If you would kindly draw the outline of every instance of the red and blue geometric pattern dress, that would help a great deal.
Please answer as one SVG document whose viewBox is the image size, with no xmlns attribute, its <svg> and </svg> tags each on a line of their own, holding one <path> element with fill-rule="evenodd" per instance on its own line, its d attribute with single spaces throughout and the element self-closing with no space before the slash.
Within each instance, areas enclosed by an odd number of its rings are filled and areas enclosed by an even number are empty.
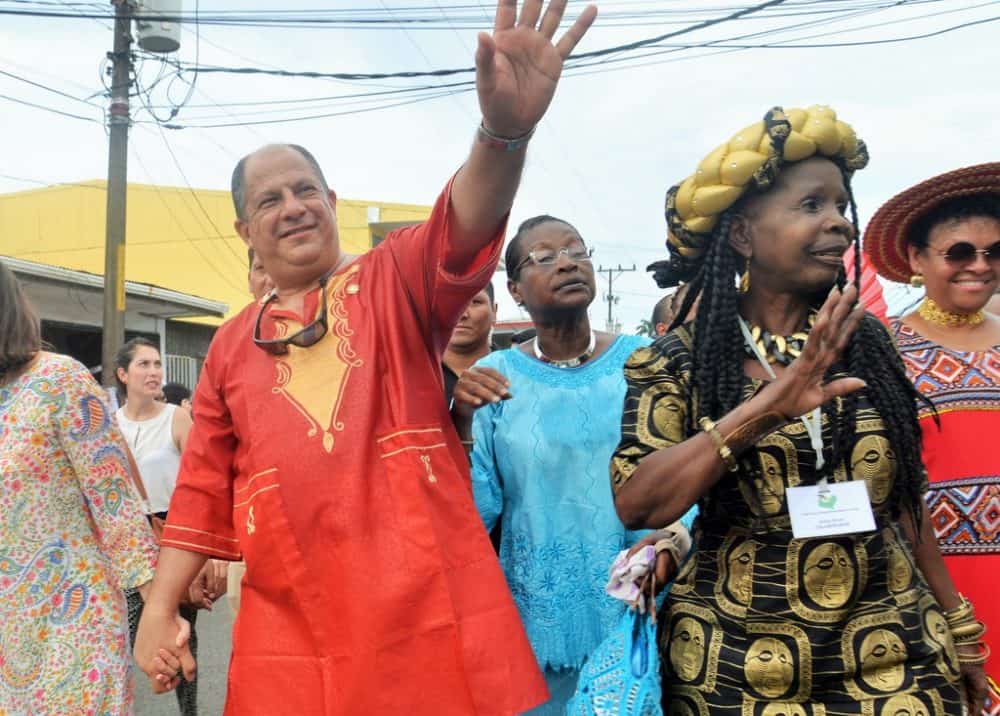
<svg viewBox="0 0 1000 716">
<path fill-rule="evenodd" d="M 957 589 L 974 603 L 977 615 L 988 627 L 985 639 L 993 654 L 985 667 L 992 680 L 992 699 L 985 713 L 1000 714 L 996 681 L 1000 675 L 1000 602 L 995 595 L 994 578 L 1000 571 L 1000 361 L 1000 345 L 984 351 L 956 351 L 930 341 L 902 322 L 894 320 L 892 328 L 908 373 L 918 391 L 934 404 L 940 423 L 939 430 L 931 410 L 923 404 L 920 408 L 924 458 L 930 482 L 927 500 L 942 554 Z"/>
</svg>

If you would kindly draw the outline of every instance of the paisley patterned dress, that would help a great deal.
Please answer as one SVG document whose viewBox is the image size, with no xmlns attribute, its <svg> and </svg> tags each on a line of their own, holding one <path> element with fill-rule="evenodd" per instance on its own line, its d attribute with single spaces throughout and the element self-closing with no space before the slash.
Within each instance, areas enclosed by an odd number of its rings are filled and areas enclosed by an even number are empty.
<svg viewBox="0 0 1000 716">
<path fill-rule="evenodd" d="M 113 421 L 102 391 L 84 367 L 68 357 L 42 353 L 22 375 L 0 386 L 0 715 L 118 716 L 132 713 L 124 588 L 135 587 L 151 579 L 156 553 L 154 538 L 129 481 L 123 440 Z"/>
<path fill-rule="evenodd" d="M 804 716 L 861 714 L 876 716 L 961 714 L 957 658 L 942 612 L 916 566 L 909 545 L 890 515 L 889 497 L 897 463 L 879 416 L 863 392 L 858 399 L 856 437 L 849 459 L 835 469 L 834 481 L 866 480 L 878 528 L 870 533 L 800 540 L 792 539 L 785 488 L 815 482 L 815 455 L 802 422 L 794 422 L 760 440 L 752 450 L 760 468 L 756 479 L 727 474 L 710 491 L 694 531 L 696 549 L 675 582 L 661 612 L 660 631 L 665 713 L 677 715 Z M 687 415 L 687 398 L 692 379 L 691 335 L 682 327 L 633 355 L 624 367 L 628 384 L 620 445 L 612 461 L 613 489 L 620 490 L 644 456 L 697 434 Z M 747 377 L 743 399 L 748 399 L 763 384 Z M 824 443 L 829 451 L 831 430 L 824 415 Z"/>
</svg>

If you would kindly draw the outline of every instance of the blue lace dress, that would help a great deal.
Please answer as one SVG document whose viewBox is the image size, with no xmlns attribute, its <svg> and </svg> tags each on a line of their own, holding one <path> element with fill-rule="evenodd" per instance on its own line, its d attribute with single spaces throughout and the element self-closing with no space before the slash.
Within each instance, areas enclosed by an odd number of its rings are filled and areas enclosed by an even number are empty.
<svg viewBox="0 0 1000 716">
<path fill-rule="evenodd" d="M 477 409 L 473 425 L 472 481 L 476 504 L 488 530 L 500 520 L 503 525 L 499 558 L 537 659 L 545 674 L 553 698 L 531 714 L 562 714 L 576 684 L 579 666 L 616 624 L 622 612 L 622 603 L 604 594 L 609 567 L 617 553 L 644 534 L 627 531 L 616 515 L 609 480 L 609 460 L 619 441 L 622 409 L 626 388 L 622 367 L 633 350 L 650 342 L 640 336 L 619 336 L 600 356 L 576 369 L 560 369 L 544 364 L 515 348 L 492 353 L 477 364 L 495 369 L 510 379 L 512 399 Z"/>
</svg>

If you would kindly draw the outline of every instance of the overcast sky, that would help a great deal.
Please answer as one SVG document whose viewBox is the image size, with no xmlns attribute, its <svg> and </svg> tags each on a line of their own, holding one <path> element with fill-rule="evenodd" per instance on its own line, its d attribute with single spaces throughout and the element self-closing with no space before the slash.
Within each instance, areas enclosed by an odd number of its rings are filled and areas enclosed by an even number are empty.
<svg viewBox="0 0 1000 716">
<path fill-rule="evenodd" d="M 568 219 L 595 248 L 595 265 L 638 267 L 615 282 L 621 300 L 614 309 L 625 330 L 632 331 L 660 294 L 643 267 L 664 255 L 664 190 L 690 173 L 705 154 L 778 103 L 787 107 L 829 103 L 867 141 L 873 161 L 854 183 L 863 221 L 891 194 L 928 176 L 965 165 L 1000 160 L 1000 102 L 996 76 L 1000 63 L 999 22 L 986 23 L 926 39 L 871 46 L 801 49 L 756 49 L 724 53 L 692 50 L 565 77 L 546 117 L 531 144 L 525 177 L 513 211 L 512 226 L 533 214 L 548 213 Z M 465 155 L 480 117 L 474 93 L 466 92 L 390 109 L 300 122 L 236 128 L 161 130 L 151 123 L 138 125 L 130 136 L 129 180 L 169 185 L 185 183 L 166 149 L 163 133 L 194 187 L 225 189 L 235 159 L 265 142 L 292 141 L 311 147 L 341 197 L 430 204 Z M 183 32 L 179 59 L 214 65 L 367 73 L 471 66 L 476 29 L 368 30 L 202 27 L 200 44 L 192 31 Z M 105 177 L 107 162 L 107 138 L 101 125 L 60 116 L 0 99 L 0 192 L 36 186 L 10 177 L 56 183 Z M 113 39 L 108 24 L 98 20 L 0 17 L 0 68 L 102 106 L 100 67 Z M 211 104 L 337 95 L 411 85 L 399 79 L 371 83 L 201 74 L 190 102 L 173 121 L 204 124 L 359 109 L 362 105 L 330 105 L 313 113 L 281 106 L 219 109 Z M 811 42 L 849 42 L 920 34 L 1000 15 L 1000 2 L 925 1 L 781 37 L 785 39 L 839 32 Z M 614 27 L 600 17 L 577 51 L 589 51 L 664 33 L 678 25 Z M 99 119 L 101 111 L 0 75 L 0 94 Z M 607 14 L 662 9 L 737 8 L 736 0 L 611 0 L 599 5 Z M 293 8 L 375 8 L 428 5 L 427 0 L 352 0 L 338 4 L 296 0 Z M 703 41 L 763 30 L 777 21 L 738 22 L 683 37 L 683 41 Z M 276 9 L 278 2 L 204 0 L 199 11 Z M 183 99 L 187 85 L 163 82 L 150 93 L 156 105 Z M 604 327 L 606 281 L 601 280 L 592 312 L 597 326 Z M 517 308 L 501 290 L 501 318 L 517 318 Z M 492 7 L 459 11 L 485 24 Z M 147 60 L 139 75 L 150 84 L 160 68 Z M 447 16 L 456 0 L 431 0 Z M 149 121 L 149 114 L 132 106 L 135 119 Z M 25 8 L 23 4 L 0 1 L 0 9 Z M 185 0 L 184 11 L 194 11 L 194 0 Z M 574 0 L 568 16 L 584 7 Z"/>
</svg>

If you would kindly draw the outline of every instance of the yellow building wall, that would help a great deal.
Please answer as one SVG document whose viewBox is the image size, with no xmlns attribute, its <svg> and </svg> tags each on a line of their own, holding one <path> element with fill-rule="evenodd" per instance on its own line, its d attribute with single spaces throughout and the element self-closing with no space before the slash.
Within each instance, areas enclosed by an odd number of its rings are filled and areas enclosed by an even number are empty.
<svg viewBox="0 0 1000 716">
<path fill-rule="evenodd" d="M 128 184 L 127 203 L 126 278 L 227 303 L 229 311 L 227 318 L 240 311 L 250 300 L 247 285 L 247 248 L 233 228 L 234 212 L 228 191 Z M 104 272 L 106 194 L 103 180 L 0 195 L 0 253 L 31 261 L 99 274 Z M 421 221 L 429 216 L 430 206 L 338 199 L 337 212 L 342 249 L 349 253 L 362 253 L 372 247 L 367 215 L 370 207 L 378 207 L 380 222 Z M 193 319 L 213 326 L 222 322 L 218 319 Z"/>
</svg>

